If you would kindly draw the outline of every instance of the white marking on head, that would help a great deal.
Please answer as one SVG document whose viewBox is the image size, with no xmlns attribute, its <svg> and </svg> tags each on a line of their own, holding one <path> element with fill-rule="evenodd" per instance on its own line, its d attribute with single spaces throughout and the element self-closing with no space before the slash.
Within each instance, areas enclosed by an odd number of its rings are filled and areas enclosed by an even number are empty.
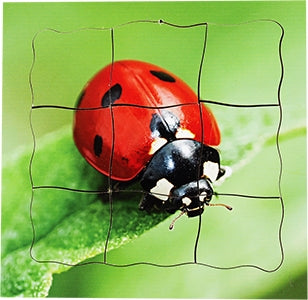
<svg viewBox="0 0 308 300">
<path fill-rule="evenodd" d="M 182 200 L 183 204 L 186 204 L 184 205 L 189 206 L 191 204 L 192 200 L 190 198 L 186 197 L 185 196 Z"/>
<path fill-rule="evenodd" d="M 165 201 L 168 199 L 170 191 L 174 186 L 168 180 L 164 178 L 158 180 L 155 187 L 154 187 L 149 191 L 154 194 L 155 197 L 163 201 Z"/>
<path fill-rule="evenodd" d="M 195 133 L 194 135 L 190 130 L 181 128 L 180 127 L 177 131 L 175 136 L 179 139 L 180 138 L 193 138 L 195 137 Z"/>
<path fill-rule="evenodd" d="M 206 161 L 203 165 L 203 174 L 207 177 L 213 182 L 215 181 L 218 175 L 219 171 L 219 167 L 218 163 L 215 163 L 210 161 Z"/>
<path fill-rule="evenodd" d="M 204 202 L 204 198 L 208 197 L 207 196 L 207 193 L 204 191 L 200 194 L 200 198 L 199 198 L 201 202 Z"/>
<path fill-rule="evenodd" d="M 156 137 L 151 144 L 151 147 L 148 153 L 151 155 L 153 154 L 158 150 L 165 144 L 167 143 L 167 139 L 164 138 Z"/>
</svg>

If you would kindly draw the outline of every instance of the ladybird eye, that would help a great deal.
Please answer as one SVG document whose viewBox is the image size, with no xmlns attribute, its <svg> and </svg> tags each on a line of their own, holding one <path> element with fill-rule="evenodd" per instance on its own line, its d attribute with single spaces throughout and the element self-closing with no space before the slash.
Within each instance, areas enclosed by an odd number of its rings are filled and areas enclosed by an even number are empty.
<svg viewBox="0 0 308 300">
<path fill-rule="evenodd" d="M 116 84 L 110 88 L 104 95 L 101 102 L 102 107 L 107 107 L 112 104 L 121 97 L 122 92 L 122 88 L 120 84 Z"/>
<path fill-rule="evenodd" d="M 176 81 L 175 78 L 168 74 L 162 71 L 159 71 L 151 70 L 150 73 L 159 79 L 163 81 L 170 82 L 174 82 Z"/>
<path fill-rule="evenodd" d="M 99 157 L 100 156 L 102 152 L 103 140 L 101 136 L 100 135 L 96 135 L 94 139 L 94 145 L 93 143 L 94 148 L 94 152 L 97 157 Z"/>
</svg>

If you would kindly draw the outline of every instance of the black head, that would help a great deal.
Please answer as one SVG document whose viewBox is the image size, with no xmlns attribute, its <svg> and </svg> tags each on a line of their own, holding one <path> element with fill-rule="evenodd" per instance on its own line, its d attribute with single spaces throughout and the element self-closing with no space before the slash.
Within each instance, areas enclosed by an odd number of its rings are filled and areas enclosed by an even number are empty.
<svg viewBox="0 0 308 300">
<path fill-rule="evenodd" d="M 203 213 L 204 209 L 204 205 L 208 205 L 212 198 L 213 194 L 213 190 L 210 183 L 208 179 L 203 178 L 197 181 L 192 181 L 186 184 L 184 184 L 179 187 L 175 187 L 171 189 L 169 197 L 169 202 L 170 200 L 172 206 L 176 206 L 181 205 L 179 209 L 185 212 L 188 217 L 192 217 L 197 216 Z"/>
<path fill-rule="evenodd" d="M 178 139 L 168 143 L 156 152 L 144 172 L 140 182 L 145 191 L 150 192 L 141 203 L 141 209 L 152 210 L 150 209 L 155 208 L 173 213 L 177 210 L 182 210 L 190 217 L 196 216 L 202 214 L 205 206 L 211 201 L 213 193 L 211 182 L 217 179 L 219 171 L 219 155 L 217 150 L 190 139 Z"/>
</svg>

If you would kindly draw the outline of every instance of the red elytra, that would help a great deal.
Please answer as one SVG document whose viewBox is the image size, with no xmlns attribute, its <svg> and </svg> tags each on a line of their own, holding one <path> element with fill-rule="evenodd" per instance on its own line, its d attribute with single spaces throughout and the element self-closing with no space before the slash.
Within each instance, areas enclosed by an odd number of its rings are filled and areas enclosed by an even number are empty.
<svg viewBox="0 0 308 300">
<path fill-rule="evenodd" d="M 115 62 L 105 67 L 92 78 L 85 87 L 76 106 L 83 109 L 92 108 L 101 108 L 93 110 L 76 110 L 74 118 L 74 137 L 75 143 L 80 152 L 91 165 L 100 172 L 118 181 L 129 181 L 135 178 L 145 167 L 153 155 L 153 144 L 155 137 L 149 127 L 153 114 L 161 114 L 165 109 L 173 113 L 180 121 L 180 127 L 186 132 L 190 132 L 193 139 L 210 146 L 220 145 L 220 132 L 216 121 L 210 110 L 202 104 L 198 104 L 198 98 L 192 89 L 182 80 L 170 72 L 158 66 L 145 62 L 129 60 Z M 200 106 L 201 107 L 202 123 L 200 119 Z"/>
</svg>

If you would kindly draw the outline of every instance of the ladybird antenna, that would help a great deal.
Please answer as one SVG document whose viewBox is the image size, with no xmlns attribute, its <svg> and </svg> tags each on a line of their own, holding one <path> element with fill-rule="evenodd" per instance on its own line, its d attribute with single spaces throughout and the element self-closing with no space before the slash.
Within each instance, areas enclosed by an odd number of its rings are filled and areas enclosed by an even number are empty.
<svg viewBox="0 0 308 300">
<path fill-rule="evenodd" d="M 185 214 L 185 211 L 181 211 L 181 213 L 175 218 L 173 220 L 169 226 L 169 230 L 173 230 L 175 222 L 182 216 Z"/>
<path fill-rule="evenodd" d="M 229 210 L 231 211 L 233 208 L 231 206 L 221 203 L 214 203 L 216 204 L 210 203 L 205 204 L 208 206 L 220 206 L 224 207 Z"/>
</svg>

